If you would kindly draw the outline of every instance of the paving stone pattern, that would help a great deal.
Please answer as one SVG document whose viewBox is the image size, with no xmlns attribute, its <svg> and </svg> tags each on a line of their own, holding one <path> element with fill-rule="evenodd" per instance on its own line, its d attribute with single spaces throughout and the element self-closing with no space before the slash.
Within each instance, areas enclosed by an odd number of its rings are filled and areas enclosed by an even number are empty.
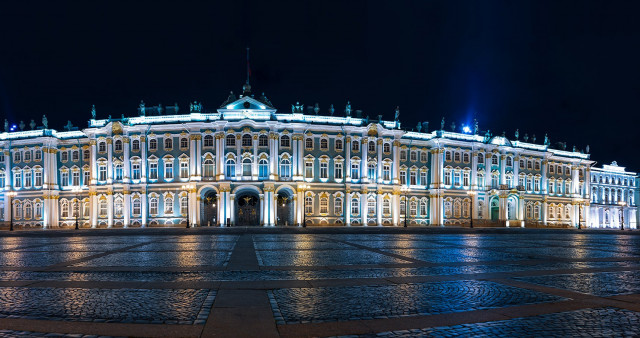
<svg viewBox="0 0 640 338">
<path fill-rule="evenodd" d="M 564 298 L 486 281 L 465 280 L 447 282 L 374 286 L 304 288 L 272 290 L 272 305 L 274 312 L 282 314 L 275 319 L 280 323 L 301 323 L 315 321 L 331 321 L 382 318 L 416 315 L 430 315 L 442 313 L 474 310 L 563 300 Z"/>
<path fill-rule="evenodd" d="M 569 337 L 573 336 L 590 337 L 636 337 L 640 331 L 640 313 L 632 311 L 614 308 L 599 308 L 597 309 L 588 309 L 520 318 L 510 320 L 458 325 L 455 326 L 393 331 L 380 333 L 375 335 L 360 335 L 360 337 L 391 337 L 395 338 L 404 337 L 510 337 Z"/>
<path fill-rule="evenodd" d="M 11 323 L 12 328 L 0 327 L 0 337 L 32 336 L 91 337 L 116 335 L 155 336 L 210 336 L 223 331 L 232 335 L 259 322 L 263 324 L 250 336 L 324 336 L 347 335 L 416 337 L 420 336 L 640 336 L 638 304 L 640 297 L 640 233 L 622 232 L 509 229 L 365 228 L 308 228 L 105 229 L 80 231 L 17 231 L 0 237 L 0 323 Z M 447 327 L 440 319 L 451 319 Z M 514 319 L 501 320 L 506 314 Z"/>
</svg>

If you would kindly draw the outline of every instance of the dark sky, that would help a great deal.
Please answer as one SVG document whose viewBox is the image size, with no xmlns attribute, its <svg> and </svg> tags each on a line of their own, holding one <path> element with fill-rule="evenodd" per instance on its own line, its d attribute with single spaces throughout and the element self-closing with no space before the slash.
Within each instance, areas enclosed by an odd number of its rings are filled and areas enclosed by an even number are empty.
<svg viewBox="0 0 640 338">
<path fill-rule="evenodd" d="M 640 160 L 637 155 L 640 94 L 640 1 L 342 1 L 282 1 L 226 1 L 221 4 L 179 1 L 164 4 L 156 1 L 88 4 L 56 2 L 3 2 L 0 6 L 0 118 L 14 121 L 35 119 L 38 124 L 45 113 L 52 128 L 61 129 L 68 119 L 85 128 L 91 105 L 95 103 L 99 117 L 133 115 L 141 98 L 149 105 L 178 103 L 185 112 L 189 101 L 202 100 L 205 109 L 214 110 L 233 89 L 238 94 L 246 76 L 245 47 L 250 46 L 254 93 L 265 92 L 277 108 L 287 112 L 296 100 L 308 106 L 318 102 L 324 113 L 331 103 L 341 112 L 347 100 L 373 118 L 379 114 L 392 120 L 394 107 L 400 106 L 403 125 L 409 129 L 419 121 L 429 121 L 432 130 L 444 115 L 448 125 L 470 123 L 475 113 L 481 128 L 512 137 L 515 130 L 537 136 L 539 144 L 547 132 L 552 142 L 563 141 L 582 149 L 589 143 L 593 159 L 602 164 L 615 160 L 633 170 L 640 170 Z"/>
</svg>

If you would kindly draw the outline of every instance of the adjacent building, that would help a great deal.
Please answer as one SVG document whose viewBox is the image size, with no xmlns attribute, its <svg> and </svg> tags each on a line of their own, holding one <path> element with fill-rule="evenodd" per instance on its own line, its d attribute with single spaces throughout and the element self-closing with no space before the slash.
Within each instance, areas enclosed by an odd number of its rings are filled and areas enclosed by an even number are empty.
<svg viewBox="0 0 640 338">
<path fill-rule="evenodd" d="M 614 227 L 636 227 L 637 175 L 614 164 L 595 169 L 589 154 L 577 151 L 552 148 L 546 138 L 543 144 L 478 131 L 477 127 L 458 132 L 444 130 L 444 120 L 438 130 L 428 131 L 425 125 L 412 132 L 401 128 L 398 109 L 393 121 L 363 117 L 348 104 L 342 113 L 332 107 L 322 113 L 317 105 L 308 110 L 301 104 L 292 105 L 291 111 L 279 112 L 264 95 L 254 98 L 247 83 L 241 96 L 231 95 L 217 110 L 207 111 L 195 101 L 184 114 L 177 105 L 148 107 L 141 103 L 135 116 L 96 120 L 94 109 L 88 128 L 61 132 L 45 128 L 0 134 L 0 214 L 3 219 L 27 227 L 57 228 L 77 224 L 82 227 L 204 226 L 258 225 L 263 226 L 338 225 L 398 226 L 405 223 L 413 225 L 468 225 L 472 217 L 475 225 L 525 226 Z"/>
</svg>

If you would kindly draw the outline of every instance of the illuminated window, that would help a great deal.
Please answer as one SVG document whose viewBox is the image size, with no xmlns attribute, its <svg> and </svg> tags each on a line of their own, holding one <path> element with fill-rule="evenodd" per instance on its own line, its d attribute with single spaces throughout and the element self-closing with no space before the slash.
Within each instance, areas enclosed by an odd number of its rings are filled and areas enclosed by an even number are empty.
<svg viewBox="0 0 640 338">
<path fill-rule="evenodd" d="M 213 147 L 214 145 L 214 139 L 212 135 L 205 135 L 203 139 L 203 146 L 207 148 Z"/>
<path fill-rule="evenodd" d="M 226 146 L 229 147 L 235 147 L 236 144 L 236 140 L 235 135 L 232 134 L 228 134 L 226 137 Z"/>
<path fill-rule="evenodd" d="M 187 149 L 189 145 L 188 139 L 186 137 L 182 137 L 180 140 L 180 148 L 183 149 Z"/>
<path fill-rule="evenodd" d="M 248 147 L 252 146 L 252 138 L 250 134 L 244 134 L 242 137 L 242 146 L 244 147 Z"/>
<path fill-rule="evenodd" d="M 334 201 L 334 214 L 337 216 L 341 216 L 343 212 L 343 199 L 340 197 L 336 197 Z"/>
<path fill-rule="evenodd" d="M 286 147 L 286 148 L 290 147 L 290 137 L 287 135 L 282 135 L 280 139 L 280 146 L 282 147 Z"/>
<path fill-rule="evenodd" d="M 258 146 L 261 147 L 267 147 L 268 145 L 268 139 L 267 135 L 263 134 L 261 134 L 258 139 Z"/>
</svg>

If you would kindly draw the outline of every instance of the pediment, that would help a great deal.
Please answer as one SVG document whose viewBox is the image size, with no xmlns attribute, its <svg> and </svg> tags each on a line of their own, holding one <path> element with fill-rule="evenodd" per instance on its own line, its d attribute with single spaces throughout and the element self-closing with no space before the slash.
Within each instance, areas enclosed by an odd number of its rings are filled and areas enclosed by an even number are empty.
<svg viewBox="0 0 640 338">
<path fill-rule="evenodd" d="M 269 105 L 249 96 L 245 96 L 227 104 L 221 107 L 220 106 L 221 110 L 270 110 L 274 108 Z"/>
</svg>

